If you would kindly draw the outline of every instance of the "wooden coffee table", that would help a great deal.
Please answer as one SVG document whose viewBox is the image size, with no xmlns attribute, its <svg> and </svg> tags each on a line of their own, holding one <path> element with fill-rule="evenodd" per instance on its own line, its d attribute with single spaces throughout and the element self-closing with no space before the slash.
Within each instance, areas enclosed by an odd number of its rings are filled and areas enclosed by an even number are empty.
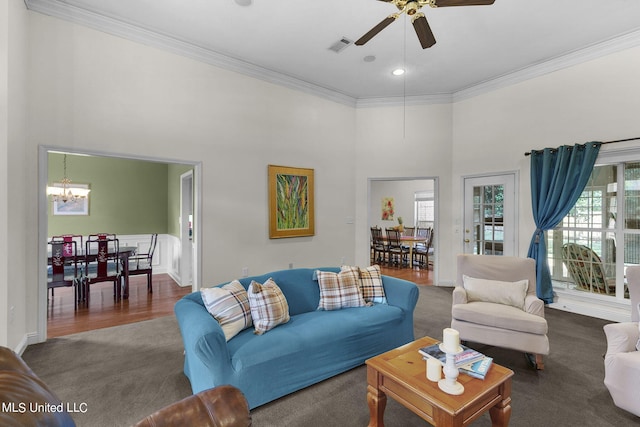
<svg viewBox="0 0 640 427">
<path fill-rule="evenodd" d="M 450 395 L 440 390 L 437 383 L 429 381 L 426 377 L 426 363 L 417 349 L 439 342 L 433 338 L 425 337 L 370 359 L 366 361 L 368 388 L 367 399 L 370 412 L 369 427 L 385 426 L 383 419 L 386 403 L 387 395 L 400 403 L 434 426 L 467 426 L 488 410 L 490 414 L 493 426 L 508 426 L 511 412 L 511 378 L 514 372 L 494 362 L 484 380 L 476 379 L 461 373 L 457 379 L 464 387 L 464 393 L 458 396 Z"/>
</svg>

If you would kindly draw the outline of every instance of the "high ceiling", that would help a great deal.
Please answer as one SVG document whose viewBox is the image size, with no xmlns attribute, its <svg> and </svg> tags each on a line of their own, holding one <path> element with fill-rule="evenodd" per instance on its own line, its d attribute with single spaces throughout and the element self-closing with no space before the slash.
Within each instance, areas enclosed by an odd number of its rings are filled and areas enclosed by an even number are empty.
<svg viewBox="0 0 640 427">
<path fill-rule="evenodd" d="M 350 45 L 337 54 L 328 48 L 343 37 L 354 41 L 387 16 L 397 10 L 393 4 L 373 0 L 26 0 L 30 9 L 70 20 L 131 39 L 157 45 L 219 66 L 280 83 L 355 102 L 406 96 L 429 97 L 452 97 L 500 81 L 512 80 L 528 75 L 537 75 L 623 48 L 640 45 L 640 0 L 496 0 L 493 5 L 437 8 L 422 8 L 438 43 L 424 51 L 420 46 L 410 20 L 403 15 L 364 46 Z M 399 66 L 408 70 L 403 77 L 392 76 L 391 71 Z"/>
</svg>

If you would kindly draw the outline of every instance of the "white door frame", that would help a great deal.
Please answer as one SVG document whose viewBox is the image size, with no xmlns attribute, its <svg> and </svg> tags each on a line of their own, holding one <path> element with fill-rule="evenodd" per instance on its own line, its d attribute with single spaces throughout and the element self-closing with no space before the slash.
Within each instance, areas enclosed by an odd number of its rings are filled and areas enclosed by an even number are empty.
<svg viewBox="0 0 640 427">
<path fill-rule="evenodd" d="M 181 246 L 180 271 L 181 286 L 191 285 L 193 287 L 194 258 L 193 231 L 191 237 L 189 234 L 189 215 L 192 215 L 193 227 L 195 228 L 194 214 L 193 209 L 193 171 L 189 171 L 180 175 L 180 242 Z"/>
<path fill-rule="evenodd" d="M 396 181 L 400 182 L 405 181 L 412 181 L 429 180 L 433 181 L 435 210 L 434 215 L 434 230 L 436 230 L 432 243 L 434 248 L 434 256 L 435 260 L 433 264 L 433 284 L 437 286 L 439 282 L 438 277 L 439 268 L 438 267 L 439 260 L 438 253 L 440 245 L 439 244 L 439 238 L 441 234 L 439 226 L 439 212 L 440 208 L 439 191 L 439 178 L 431 176 L 432 177 L 400 177 L 378 178 L 368 178 L 367 187 L 367 237 L 366 241 L 368 246 L 370 244 L 370 237 L 369 224 L 373 223 L 372 219 L 378 212 L 373 213 L 371 208 L 372 204 L 372 183 L 382 181 Z M 369 247 L 367 246 L 366 254 L 370 253 Z M 369 260 L 369 255 L 367 255 L 367 260 Z"/>
<path fill-rule="evenodd" d="M 473 225 L 473 188 L 478 186 L 491 185 L 504 185 L 504 230 L 503 255 L 510 256 L 517 256 L 518 248 L 518 208 L 519 204 L 518 199 L 519 171 L 510 171 L 499 173 L 464 176 L 462 184 L 463 188 L 463 224 L 464 230 L 462 234 L 462 241 L 463 253 L 473 253 L 473 237 L 472 233 Z"/>
<path fill-rule="evenodd" d="M 47 210 L 49 206 L 46 190 L 48 179 L 48 153 L 52 151 L 129 159 L 166 163 L 185 164 L 193 166 L 194 225 L 198 225 L 202 216 L 202 162 L 192 162 L 172 159 L 158 158 L 147 156 L 136 156 L 127 154 L 98 151 L 47 145 L 39 145 L 38 150 L 38 259 L 37 263 L 38 273 L 38 285 L 37 296 L 38 300 L 37 319 L 37 328 L 35 332 L 27 334 L 27 345 L 45 342 L 47 338 L 47 300 L 48 296 L 47 279 L 47 253 L 48 223 Z M 192 287 L 194 291 L 199 290 L 202 269 L 201 248 L 201 227 L 195 226 L 193 232 L 194 259 L 195 267 L 193 271 L 193 282 Z"/>
</svg>

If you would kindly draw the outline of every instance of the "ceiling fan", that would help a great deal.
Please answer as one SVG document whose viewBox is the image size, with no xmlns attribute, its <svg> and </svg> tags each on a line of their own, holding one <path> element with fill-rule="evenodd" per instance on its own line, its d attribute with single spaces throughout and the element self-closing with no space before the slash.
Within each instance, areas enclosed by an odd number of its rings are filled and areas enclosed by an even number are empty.
<svg viewBox="0 0 640 427">
<path fill-rule="evenodd" d="M 405 13 L 410 16 L 418 38 L 423 49 L 429 48 L 434 45 L 436 41 L 424 14 L 418 11 L 424 6 L 427 5 L 433 8 L 442 7 L 484 5 L 489 5 L 493 4 L 495 0 L 377 0 L 393 4 L 398 8 L 399 12 L 390 15 L 355 42 L 356 45 L 364 45 L 376 35 L 393 22 L 403 13 Z"/>
</svg>

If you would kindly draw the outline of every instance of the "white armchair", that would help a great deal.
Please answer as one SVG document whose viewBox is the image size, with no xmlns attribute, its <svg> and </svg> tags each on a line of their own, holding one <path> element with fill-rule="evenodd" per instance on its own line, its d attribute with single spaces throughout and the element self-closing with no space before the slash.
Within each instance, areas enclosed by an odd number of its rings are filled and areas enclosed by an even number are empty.
<svg viewBox="0 0 640 427">
<path fill-rule="evenodd" d="M 640 297 L 640 266 L 627 267 L 626 276 L 631 299 L 631 306 L 632 322 L 625 322 L 604 325 L 604 330 L 607 341 L 607 350 L 604 361 L 605 373 L 604 383 L 611 395 L 616 406 L 640 417 L 640 393 L 638 393 L 638 384 L 640 384 L 640 351 L 636 351 L 640 335 L 638 321 L 638 317 Z"/>
<path fill-rule="evenodd" d="M 503 256 L 475 255 L 458 255 L 457 285 L 453 292 L 451 327 L 459 331 L 461 339 L 490 345 L 518 350 L 530 355 L 535 355 L 535 367 L 540 370 L 544 369 L 543 355 L 549 355 L 548 326 L 544 316 L 544 302 L 536 297 L 536 282 L 535 263 L 534 259 Z"/>
</svg>

